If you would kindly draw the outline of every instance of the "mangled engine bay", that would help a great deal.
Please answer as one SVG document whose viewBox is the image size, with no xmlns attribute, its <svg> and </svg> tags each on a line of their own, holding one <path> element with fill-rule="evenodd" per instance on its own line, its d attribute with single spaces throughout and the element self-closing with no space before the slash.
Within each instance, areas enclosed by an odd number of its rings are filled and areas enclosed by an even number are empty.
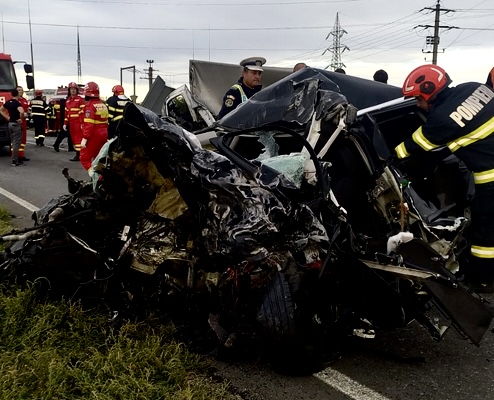
<svg viewBox="0 0 494 400">
<path fill-rule="evenodd" d="M 42 277 L 49 281 L 50 293 L 105 305 L 118 318 L 131 318 L 153 312 L 174 314 L 179 308 L 182 318 L 199 315 L 225 347 L 234 347 L 237 334 L 259 334 L 282 353 L 287 345 L 300 347 L 301 353 L 318 351 L 314 343 L 336 340 L 341 334 L 371 335 L 374 330 L 399 328 L 416 319 L 438 340 L 448 325 L 478 346 L 494 315 L 487 302 L 461 285 L 455 277 L 457 243 L 466 223 L 462 217 L 453 218 L 455 232 L 440 236 L 414 204 L 421 198 L 402 177 L 398 167 L 383 162 L 365 178 L 358 174 L 360 185 L 351 185 L 349 210 L 339 204 L 345 192 L 336 190 L 348 177 L 332 177 L 335 166 L 330 160 L 333 147 L 350 142 L 352 124 L 362 133 L 358 120 L 344 97 L 332 91 L 320 92 L 310 88 L 321 102 L 313 102 L 297 131 L 280 124 L 267 124 L 259 128 L 223 131 L 215 141 L 215 151 L 202 148 L 196 137 L 173 123 L 131 103 L 126 108 L 117 138 L 107 143 L 94 164 L 93 179 L 77 183 L 65 171 L 70 193 L 53 199 L 34 215 L 34 227 L 2 237 L 10 243 L 1 269 L 3 278 L 24 282 Z M 231 144 L 243 137 L 262 144 L 256 157 L 241 156 L 241 149 Z M 373 216 L 364 223 L 356 221 L 362 213 Z"/>
</svg>

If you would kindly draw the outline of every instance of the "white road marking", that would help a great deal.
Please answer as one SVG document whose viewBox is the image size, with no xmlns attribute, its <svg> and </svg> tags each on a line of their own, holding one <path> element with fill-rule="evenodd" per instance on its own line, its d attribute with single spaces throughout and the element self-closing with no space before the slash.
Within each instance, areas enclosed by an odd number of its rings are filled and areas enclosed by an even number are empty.
<svg viewBox="0 0 494 400">
<path fill-rule="evenodd" d="M 32 212 L 39 210 L 39 208 L 15 195 L 2 188 L 0 188 L 0 194 L 4 196 L 23 207 Z"/>
<path fill-rule="evenodd" d="M 388 398 L 373 390 L 362 385 L 343 374 L 331 368 L 328 368 L 318 373 L 314 374 L 315 377 L 321 380 L 330 386 L 351 398 L 357 400 L 389 400 Z"/>
</svg>

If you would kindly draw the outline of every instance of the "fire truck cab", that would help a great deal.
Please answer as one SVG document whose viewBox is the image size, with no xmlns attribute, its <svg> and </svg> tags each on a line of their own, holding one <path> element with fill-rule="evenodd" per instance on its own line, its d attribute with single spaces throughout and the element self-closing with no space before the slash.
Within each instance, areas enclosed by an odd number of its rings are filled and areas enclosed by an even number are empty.
<svg viewBox="0 0 494 400">
<path fill-rule="evenodd" d="M 11 91 L 18 86 L 14 65 L 17 62 L 12 60 L 10 54 L 0 53 L 0 105 L 3 105 L 7 101 L 11 99 Z M 10 137 L 8 129 L 8 121 L 6 121 L 0 117 L 0 146 L 10 145 Z M 30 75 L 33 71 L 32 66 L 24 62 L 24 70 L 27 75 L 26 80 L 28 89 L 34 88 L 34 77 Z"/>
</svg>

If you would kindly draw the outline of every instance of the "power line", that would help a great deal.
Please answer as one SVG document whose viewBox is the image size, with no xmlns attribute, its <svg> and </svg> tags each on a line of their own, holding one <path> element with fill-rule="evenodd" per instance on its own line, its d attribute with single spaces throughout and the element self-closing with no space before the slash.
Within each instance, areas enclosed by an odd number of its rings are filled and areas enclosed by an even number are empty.
<svg viewBox="0 0 494 400">
<path fill-rule="evenodd" d="M 182 3 L 184 2 L 165 3 L 167 4 L 145 1 L 147 2 L 138 3 L 130 1 L 128 2 L 117 0 L 106 0 L 105 3 L 114 4 L 136 5 L 140 6 L 144 5 L 163 6 L 219 6 L 223 7 L 228 6 L 260 6 L 283 5 L 296 5 L 319 4 L 339 3 L 360 2 L 362 0 L 336 0 L 314 1 L 291 1 L 275 2 L 257 3 L 253 2 L 239 3 Z M 79 0 L 64 0 L 64 1 L 80 3 L 101 3 L 101 0 L 87 0 L 83 1 Z"/>
<path fill-rule="evenodd" d="M 124 45 L 115 45 L 93 44 L 81 44 L 81 47 L 94 48 L 108 48 L 131 49 L 141 49 L 164 50 L 192 50 L 193 47 L 166 47 L 146 46 L 138 45 L 134 46 Z M 210 47 L 207 48 L 203 47 L 194 47 L 194 49 L 200 51 L 212 50 L 219 51 L 281 51 L 306 51 L 306 48 L 262 48 L 258 47 L 252 48 L 234 47 L 236 48 Z M 73 47 L 78 44 L 70 43 L 40 42 L 33 42 L 37 45 L 62 46 L 69 46 Z M 30 43 L 25 41 L 11 40 L 7 40 L 6 43 L 20 43 L 25 44 Z M 320 46 L 308 51 L 319 51 L 321 50 Z"/>
<path fill-rule="evenodd" d="M 151 27 L 106 26 L 90 25 L 77 25 L 81 28 L 92 29 L 128 30 L 147 31 L 177 31 L 181 32 L 186 31 L 242 31 L 249 30 L 247 31 L 292 30 L 311 30 L 328 29 L 332 27 L 328 26 L 307 26 L 295 27 L 291 26 L 279 27 L 252 27 L 230 28 L 173 28 Z M 32 23 L 32 25 L 65 28 L 74 28 L 76 25 L 66 24 L 42 23 Z M 12 21 L 3 21 L 7 24 L 28 25 L 26 22 Z"/>
</svg>

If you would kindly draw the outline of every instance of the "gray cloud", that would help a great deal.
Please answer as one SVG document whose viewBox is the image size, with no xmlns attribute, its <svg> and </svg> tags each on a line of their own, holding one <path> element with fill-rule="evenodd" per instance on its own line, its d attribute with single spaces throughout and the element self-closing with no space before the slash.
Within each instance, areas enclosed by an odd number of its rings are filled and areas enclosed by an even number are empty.
<svg viewBox="0 0 494 400">
<path fill-rule="evenodd" d="M 432 35 L 432 29 L 418 26 L 434 24 L 433 10 L 418 11 L 424 8 L 434 8 L 436 1 L 374 0 L 339 1 L 291 0 L 189 0 L 185 1 L 133 0 L 42 0 L 30 0 L 31 24 L 37 86 L 52 87 L 77 79 L 77 58 L 76 31 L 79 24 L 83 84 L 90 79 L 97 81 L 105 94 L 120 78 L 120 68 L 135 65 L 139 72 L 136 78 L 140 101 L 147 90 L 146 59 L 154 60 L 153 67 L 170 85 L 177 86 L 188 81 L 188 60 L 192 58 L 232 63 L 252 55 L 266 56 L 269 65 L 290 66 L 299 61 L 323 68 L 331 62 L 331 51 L 321 54 L 332 45 L 332 37 L 325 39 L 332 29 L 338 11 L 341 26 L 346 32 L 340 42 L 350 48 L 341 55 L 348 73 L 370 78 L 376 69 L 385 68 L 390 74 L 390 82 L 399 85 L 408 71 L 422 62 L 430 62 L 431 56 L 426 45 L 426 36 Z M 483 80 L 494 61 L 487 56 L 492 38 L 492 10 L 487 9 L 492 2 L 478 0 L 467 5 L 458 0 L 443 0 L 440 6 L 457 11 L 441 14 L 441 25 L 455 26 L 463 29 L 441 30 L 441 48 L 447 51 L 439 56 L 439 63 L 464 80 Z M 2 4 L 4 50 L 16 59 L 31 60 L 27 0 Z M 130 72 L 124 71 L 124 86 L 130 87 L 132 79 Z M 473 64 L 467 74 L 468 60 Z"/>
</svg>

